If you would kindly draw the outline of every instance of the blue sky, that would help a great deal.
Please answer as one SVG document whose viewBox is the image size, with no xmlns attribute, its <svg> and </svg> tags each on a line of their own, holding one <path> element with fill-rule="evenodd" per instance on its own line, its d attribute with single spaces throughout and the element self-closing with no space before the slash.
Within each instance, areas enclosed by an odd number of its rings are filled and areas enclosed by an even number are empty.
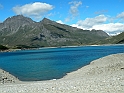
<svg viewBox="0 0 124 93">
<path fill-rule="evenodd" d="M 21 14 L 28 17 L 32 18 L 35 21 L 40 21 L 45 17 L 57 22 L 62 23 L 76 27 L 84 29 L 92 29 L 103 30 L 109 34 L 111 35 L 118 34 L 123 31 L 124 31 L 124 0 L 0 0 L 0 22 L 2 22 L 7 18 L 12 16 Z"/>
</svg>

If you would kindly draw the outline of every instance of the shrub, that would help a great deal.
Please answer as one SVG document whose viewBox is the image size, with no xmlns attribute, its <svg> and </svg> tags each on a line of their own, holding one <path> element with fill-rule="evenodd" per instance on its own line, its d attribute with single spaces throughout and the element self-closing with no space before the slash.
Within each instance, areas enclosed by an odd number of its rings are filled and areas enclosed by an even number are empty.
<svg viewBox="0 0 124 93">
<path fill-rule="evenodd" d="M 0 45 L 0 50 L 7 50 L 8 48 L 6 46 Z"/>
</svg>

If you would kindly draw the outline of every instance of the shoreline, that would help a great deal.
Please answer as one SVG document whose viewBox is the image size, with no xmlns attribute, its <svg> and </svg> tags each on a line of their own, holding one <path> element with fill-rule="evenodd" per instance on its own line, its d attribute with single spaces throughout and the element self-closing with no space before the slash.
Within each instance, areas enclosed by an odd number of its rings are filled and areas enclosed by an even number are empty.
<svg viewBox="0 0 124 93">
<path fill-rule="evenodd" d="M 20 82 L 20 80 L 14 76 L 12 75 L 8 72 L 0 68 L 0 85 L 3 84 L 15 83 Z"/>
<path fill-rule="evenodd" d="M 114 54 L 103 57 L 93 61 L 88 65 L 87 65 L 76 71 L 70 72 L 72 73 L 67 73 L 67 75 L 60 79 L 54 80 L 40 81 L 22 82 L 24 81 L 18 82 L 7 84 L 1 84 L 0 87 L 0 93 L 18 93 L 18 91 L 20 91 L 19 93 L 42 93 L 40 92 L 47 93 L 124 93 L 124 53 L 120 53 L 118 54 Z"/>
<path fill-rule="evenodd" d="M 10 49 L 4 50 L 0 50 L 0 53 L 9 52 L 13 52 L 27 50 L 35 50 L 46 49 L 59 48 L 74 48 L 79 47 L 92 46 L 111 46 L 124 45 L 124 44 L 104 44 L 100 45 L 87 45 L 73 46 L 65 46 L 51 47 L 47 47 L 35 48 L 25 49 L 27 48 L 21 49 Z"/>
</svg>

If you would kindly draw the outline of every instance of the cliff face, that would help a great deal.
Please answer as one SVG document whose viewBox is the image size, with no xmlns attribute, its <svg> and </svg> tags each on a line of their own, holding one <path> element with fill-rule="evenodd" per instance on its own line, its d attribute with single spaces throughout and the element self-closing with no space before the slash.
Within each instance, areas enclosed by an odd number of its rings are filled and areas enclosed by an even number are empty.
<svg viewBox="0 0 124 93">
<path fill-rule="evenodd" d="M 23 16 L 22 15 L 18 15 L 10 18 L 8 18 L 2 23 L 0 23 L 0 44 L 4 45 L 15 46 L 20 45 L 33 47 L 52 46 L 61 46 L 82 45 L 91 44 L 96 41 L 99 40 L 105 39 L 105 38 L 109 37 L 108 34 L 101 30 L 92 30 L 92 31 L 80 29 L 66 25 L 57 23 L 57 22 L 49 20 L 50 19 L 45 18 L 41 21 L 39 22 L 35 22 L 31 19 Z"/>
</svg>

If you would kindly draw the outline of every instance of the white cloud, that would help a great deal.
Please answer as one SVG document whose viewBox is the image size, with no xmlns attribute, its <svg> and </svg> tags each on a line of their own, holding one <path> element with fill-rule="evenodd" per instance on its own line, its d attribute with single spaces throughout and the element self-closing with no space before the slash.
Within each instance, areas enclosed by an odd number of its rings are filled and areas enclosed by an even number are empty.
<svg viewBox="0 0 124 93">
<path fill-rule="evenodd" d="M 119 14 L 118 13 L 117 18 L 121 18 L 124 19 L 124 12 L 123 12 Z"/>
<path fill-rule="evenodd" d="M 77 17 L 79 14 L 79 13 L 78 9 L 80 5 L 81 7 L 82 3 L 81 1 L 72 1 L 68 3 L 70 5 L 69 14 L 67 18 L 66 17 L 64 21 L 67 22 L 74 20 L 76 16 Z M 88 5 L 87 7 L 89 7 Z"/>
<path fill-rule="evenodd" d="M 69 17 L 65 18 L 65 22 L 69 22 L 71 19 L 72 18 Z"/>
<path fill-rule="evenodd" d="M 124 12 L 121 13 L 116 16 L 116 18 L 120 21 L 118 22 L 123 22 L 124 24 Z"/>
<path fill-rule="evenodd" d="M 81 29 L 85 29 L 83 27 L 78 25 L 79 24 L 73 24 L 70 26 L 79 28 Z"/>
<path fill-rule="evenodd" d="M 58 22 L 56 23 L 65 24 L 60 20 L 59 20 L 55 22 Z"/>
<path fill-rule="evenodd" d="M 108 10 L 99 10 L 101 11 L 96 11 L 95 14 L 100 14 L 98 15 L 103 14 L 108 12 Z"/>
<path fill-rule="evenodd" d="M 102 30 L 106 32 L 110 35 L 115 35 L 120 33 L 124 31 L 124 24 L 120 23 L 109 23 L 107 24 L 95 25 L 90 29 L 93 29 Z"/>
<path fill-rule="evenodd" d="M 86 6 L 86 8 L 89 8 L 89 6 Z"/>
<path fill-rule="evenodd" d="M 48 15 L 47 13 L 47 17 L 53 16 L 54 14 L 53 13 L 49 13 Z"/>
<path fill-rule="evenodd" d="M 108 18 L 104 15 L 101 15 L 97 16 L 93 18 L 86 18 L 85 20 L 81 20 L 76 23 L 77 24 L 72 24 L 71 26 L 83 29 L 87 29 L 91 30 L 94 29 L 98 30 L 102 30 L 106 32 L 110 35 L 116 35 L 124 31 L 124 24 L 122 23 L 107 23 L 106 25 L 105 21 L 106 22 Z"/>
<path fill-rule="evenodd" d="M 70 9 L 70 13 L 71 13 L 73 17 L 74 15 L 74 17 L 78 15 L 78 7 L 83 4 L 82 3 L 81 1 L 73 1 L 68 3 L 71 5 Z"/>
<path fill-rule="evenodd" d="M 77 22 L 78 26 L 83 28 L 84 29 L 89 29 L 93 27 L 95 25 L 101 24 L 105 22 L 106 22 L 107 18 L 107 17 L 103 15 L 98 15 L 100 16 L 96 16 L 95 18 L 86 18 L 85 20 L 81 20 Z"/>
<path fill-rule="evenodd" d="M 37 18 L 41 18 L 44 14 L 53 9 L 53 6 L 49 4 L 38 2 L 34 2 L 36 3 L 26 4 L 22 6 L 17 6 L 13 7 L 13 11 L 18 15 L 20 14 L 28 16 L 33 16 Z"/>
<path fill-rule="evenodd" d="M 1 5 L 0 3 L 0 9 L 4 8 L 3 7 L 2 3 Z"/>
</svg>

